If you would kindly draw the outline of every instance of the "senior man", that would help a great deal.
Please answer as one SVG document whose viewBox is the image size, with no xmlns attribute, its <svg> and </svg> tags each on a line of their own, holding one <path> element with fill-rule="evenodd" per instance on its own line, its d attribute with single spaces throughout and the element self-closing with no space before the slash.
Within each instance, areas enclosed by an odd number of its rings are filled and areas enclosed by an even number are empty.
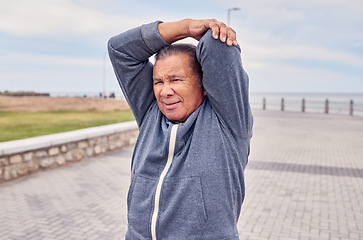
<svg viewBox="0 0 363 240">
<path fill-rule="evenodd" d="M 135 147 L 131 165 L 131 182 L 127 198 L 128 208 L 128 229 L 125 239 L 197 239 L 238 239 L 237 223 L 245 193 L 244 171 L 248 160 L 250 141 L 252 134 L 252 118 L 248 98 L 248 77 L 242 66 L 239 46 L 234 31 L 223 23 L 212 19 L 202 20 L 185 19 L 180 21 L 164 23 L 159 21 L 143 25 L 115 36 L 109 40 L 109 55 L 122 90 L 132 110 L 139 127 L 139 136 Z M 186 44 L 171 44 L 188 36 L 199 40 L 198 46 L 194 47 Z M 148 59 L 157 52 L 154 67 Z"/>
</svg>

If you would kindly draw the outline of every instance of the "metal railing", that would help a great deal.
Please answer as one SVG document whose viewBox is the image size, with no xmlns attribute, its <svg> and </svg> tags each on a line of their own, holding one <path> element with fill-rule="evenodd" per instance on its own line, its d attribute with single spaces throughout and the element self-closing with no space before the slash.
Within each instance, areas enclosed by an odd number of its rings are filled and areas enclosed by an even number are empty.
<svg viewBox="0 0 363 240">
<path fill-rule="evenodd" d="M 262 107 L 262 110 L 268 110 L 266 109 L 285 111 L 312 112 L 323 113 L 327 114 L 331 113 L 336 114 L 341 114 L 353 116 L 356 115 L 363 116 L 363 102 L 354 102 L 354 100 L 346 101 L 329 101 L 329 99 L 325 99 L 325 101 L 321 101 L 311 100 L 303 98 L 301 100 L 280 98 L 280 99 L 273 98 L 269 102 L 266 98 L 262 98 L 262 103 L 251 102 L 251 108 L 258 108 Z"/>
</svg>

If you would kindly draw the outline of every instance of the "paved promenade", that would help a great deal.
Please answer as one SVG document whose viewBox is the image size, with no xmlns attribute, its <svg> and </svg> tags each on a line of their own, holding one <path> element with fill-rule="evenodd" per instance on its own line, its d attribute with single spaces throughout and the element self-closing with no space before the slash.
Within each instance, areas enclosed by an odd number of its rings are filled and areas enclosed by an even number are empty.
<svg viewBox="0 0 363 240">
<path fill-rule="evenodd" d="M 363 118 L 317 114 L 265 111 L 255 110 L 254 136 L 252 142 L 250 159 L 246 171 L 246 197 L 238 226 L 241 240 L 264 239 L 338 239 L 363 239 Z M 117 152 L 57 169 L 52 170 L 0 185 L 0 240 L 22 240 L 93 239 L 104 240 L 123 239 L 126 231 L 126 198 L 129 182 L 130 163 L 132 147 Z"/>
</svg>

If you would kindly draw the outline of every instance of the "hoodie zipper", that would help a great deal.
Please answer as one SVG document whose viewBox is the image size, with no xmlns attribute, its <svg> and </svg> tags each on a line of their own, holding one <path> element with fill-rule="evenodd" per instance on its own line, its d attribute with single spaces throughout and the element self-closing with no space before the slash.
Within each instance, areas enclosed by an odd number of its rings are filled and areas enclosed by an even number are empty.
<svg viewBox="0 0 363 240">
<path fill-rule="evenodd" d="M 157 185 L 154 202 L 154 209 L 151 222 L 151 228 L 152 240 L 157 240 L 156 235 L 156 224 L 158 216 L 159 208 L 159 203 L 161 191 L 161 188 L 165 177 L 172 163 L 174 156 L 174 152 L 176 140 L 176 134 L 178 126 L 176 123 L 172 128 L 171 131 L 169 143 L 169 149 L 167 162 L 161 174 Z"/>
</svg>

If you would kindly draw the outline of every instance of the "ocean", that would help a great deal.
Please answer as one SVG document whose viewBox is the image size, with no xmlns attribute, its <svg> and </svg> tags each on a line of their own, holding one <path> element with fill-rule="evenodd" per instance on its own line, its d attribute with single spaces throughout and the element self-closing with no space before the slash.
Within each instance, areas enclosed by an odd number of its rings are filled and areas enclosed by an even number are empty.
<svg viewBox="0 0 363 240">
<path fill-rule="evenodd" d="M 284 111 L 291 111 L 302 112 L 302 102 L 305 98 L 305 112 L 318 113 L 325 113 L 326 104 L 326 100 L 328 100 L 328 112 L 331 114 L 337 114 L 350 115 L 350 102 L 353 101 L 353 115 L 358 116 L 363 116 L 363 93 L 255 93 L 251 92 L 250 95 L 250 103 L 252 109 L 263 109 L 263 99 L 265 99 L 266 110 L 281 110 L 282 99 L 284 99 Z"/>
<path fill-rule="evenodd" d="M 335 114 L 350 115 L 350 101 L 353 100 L 353 115 L 358 116 L 363 116 L 363 93 L 264 93 L 250 92 L 250 103 L 252 109 L 263 109 L 263 98 L 266 102 L 266 110 L 281 110 L 281 100 L 284 99 L 284 110 L 289 111 L 302 112 L 302 100 L 305 99 L 305 112 L 318 113 L 325 113 L 325 108 L 326 100 L 329 100 L 329 114 Z M 75 92 L 54 92 L 50 94 L 53 97 L 77 97 L 98 98 L 100 97 L 99 92 L 89 92 L 85 93 Z M 114 93 L 116 99 L 125 99 L 120 90 L 119 91 L 107 92 L 108 98 L 111 93 Z"/>
</svg>

